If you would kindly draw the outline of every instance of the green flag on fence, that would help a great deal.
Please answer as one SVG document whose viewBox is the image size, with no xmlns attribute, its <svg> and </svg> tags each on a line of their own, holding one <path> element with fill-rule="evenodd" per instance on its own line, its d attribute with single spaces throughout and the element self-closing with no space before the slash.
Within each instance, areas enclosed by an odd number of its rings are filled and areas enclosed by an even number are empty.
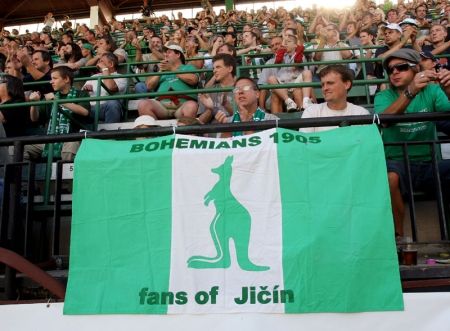
<svg viewBox="0 0 450 331">
<path fill-rule="evenodd" d="M 375 126 L 355 126 L 313 134 L 306 134 L 284 129 L 274 129 L 231 139 L 218 139 L 179 135 L 132 141 L 85 140 L 76 158 L 69 281 L 64 310 L 66 314 L 133 313 L 148 314 L 260 312 L 275 313 L 386 311 L 404 309 L 394 238 L 390 201 L 382 142 Z"/>
</svg>

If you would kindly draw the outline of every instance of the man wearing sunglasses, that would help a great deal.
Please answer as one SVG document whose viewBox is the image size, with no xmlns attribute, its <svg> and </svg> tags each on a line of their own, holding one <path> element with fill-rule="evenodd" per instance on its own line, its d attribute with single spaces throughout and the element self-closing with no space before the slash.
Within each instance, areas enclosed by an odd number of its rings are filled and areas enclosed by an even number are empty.
<svg viewBox="0 0 450 331">
<path fill-rule="evenodd" d="M 439 72 L 432 70 L 420 71 L 419 65 L 421 58 L 417 51 L 410 49 L 400 49 L 389 56 L 384 60 L 383 65 L 388 74 L 391 88 L 378 93 L 375 98 L 375 112 L 385 114 L 396 114 L 444 111 L 450 111 L 450 72 L 444 69 Z M 403 228 L 404 208 L 403 195 L 407 189 L 403 151 L 401 146 L 386 146 L 385 151 L 387 162 L 388 177 L 390 188 L 392 208 L 397 236 L 403 236 Z M 383 142 L 414 141 L 427 141 L 436 139 L 436 131 L 434 122 L 411 122 L 392 125 L 383 128 Z M 414 189 L 429 190 L 429 184 L 434 182 L 433 177 L 430 146 L 426 145 L 410 145 L 407 150 L 411 163 L 411 177 L 414 184 Z M 443 188 L 448 187 L 450 176 L 450 160 L 439 161 L 439 169 Z M 436 81 L 440 84 L 431 84 Z"/>
</svg>

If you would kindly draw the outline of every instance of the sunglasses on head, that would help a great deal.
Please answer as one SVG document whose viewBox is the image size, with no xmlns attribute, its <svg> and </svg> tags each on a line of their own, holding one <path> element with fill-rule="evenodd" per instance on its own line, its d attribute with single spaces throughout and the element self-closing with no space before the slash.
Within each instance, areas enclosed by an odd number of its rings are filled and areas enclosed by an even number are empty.
<svg viewBox="0 0 450 331">
<path fill-rule="evenodd" d="M 389 75 L 393 73 L 395 69 L 400 72 L 404 72 L 417 65 L 408 62 L 404 62 L 406 63 L 401 63 L 394 65 L 390 66 L 387 68 L 387 72 Z"/>
</svg>

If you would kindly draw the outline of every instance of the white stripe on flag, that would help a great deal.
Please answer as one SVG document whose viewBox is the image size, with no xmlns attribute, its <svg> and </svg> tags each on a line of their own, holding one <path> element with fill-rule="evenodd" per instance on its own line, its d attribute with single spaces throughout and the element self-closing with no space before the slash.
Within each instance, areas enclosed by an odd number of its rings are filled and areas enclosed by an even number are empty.
<svg viewBox="0 0 450 331">
<path fill-rule="evenodd" d="M 169 313 L 257 312 L 284 312 L 284 304 L 262 304 L 258 303 L 237 305 L 234 299 L 241 297 L 242 288 L 253 286 L 259 291 L 264 287 L 271 292 L 274 288 L 283 289 L 282 252 L 282 222 L 277 153 L 277 145 L 272 143 L 269 137 L 275 130 L 269 130 L 258 134 L 262 139 L 262 143 L 256 147 L 228 149 L 175 149 L 173 156 L 172 212 L 171 269 L 169 291 L 174 292 L 184 291 L 188 293 L 188 303 L 183 305 L 172 304 L 168 309 Z M 231 267 L 227 268 L 206 268 L 202 269 L 188 268 L 187 261 L 193 256 L 215 257 L 216 253 L 210 230 L 210 226 L 216 214 L 216 207 L 213 201 L 206 207 L 203 200 L 219 180 L 219 175 L 210 170 L 224 164 L 228 156 L 233 156 L 231 182 L 231 191 L 235 198 L 251 214 L 251 227 L 248 256 L 255 265 L 271 267 L 266 271 L 243 271 L 237 262 L 234 242 L 230 240 Z M 195 294 L 201 291 L 209 292 L 214 285 L 219 287 L 216 304 L 198 304 L 195 299 Z M 205 139 L 212 141 L 217 139 L 178 135 L 176 139 Z M 222 217 L 215 223 L 228 222 L 229 218 Z M 233 139 L 249 139 L 251 135 Z"/>
</svg>

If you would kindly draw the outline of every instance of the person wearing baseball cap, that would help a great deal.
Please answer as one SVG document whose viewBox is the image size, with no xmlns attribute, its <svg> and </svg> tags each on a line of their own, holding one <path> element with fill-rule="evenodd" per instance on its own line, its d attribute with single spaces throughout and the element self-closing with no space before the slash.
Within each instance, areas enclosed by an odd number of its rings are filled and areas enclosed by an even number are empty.
<svg viewBox="0 0 450 331">
<path fill-rule="evenodd" d="M 376 95 L 374 104 L 375 112 L 379 114 L 396 114 L 450 111 L 450 72 L 444 69 L 439 72 L 432 70 L 421 70 L 419 65 L 421 58 L 420 54 L 415 50 L 402 48 L 389 54 L 383 61 L 383 66 L 389 76 L 390 88 L 380 92 Z M 404 160 L 403 150 L 401 146 L 386 146 L 385 151 L 392 207 L 396 234 L 401 237 L 403 233 L 404 206 L 403 197 L 408 189 L 406 182 L 407 175 Z M 429 145 L 408 145 L 408 151 L 413 189 L 429 190 L 430 183 L 434 183 L 432 165 L 432 157 Z M 385 143 L 404 141 L 428 141 L 436 139 L 436 130 L 434 122 L 410 122 L 391 125 L 383 128 L 382 136 Z M 450 160 L 440 161 L 439 168 L 443 187 L 450 188 Z M 435 81 L 441 84 L 430 84 Z"/>
<path fill-rule="evenodd" d="M 412 44 L 413 48 L 414 49 L 420 52 L 421 50 L 421 45 L 418 44 L 417 41 L 418 38 L 424 36 L 425 31 L 422 32 L 419 28 L 419 23 L 414 19 L 410 18 L 406 18 L 401 22 L 399 24 L 403 31 L 403 37 L 407 44 Z M 426 34 L 428 34 L 428 31 L 426 31 Z"/>
<path fill-rule="evenodd" d="M 198 83 L 198 74 L 194 73 L 180 73 L 176 74 L 172 72 L 189 71 L 197 70 L 192 64 L 186 64 L 185 56 L 180 45 L 172 43 L 166 43 L 163 48 L 164 52 L 164 58 L 159 65 L 159 71 L 166 73 L 162 75 L 149 76 L 146 81 L 148 90 L 153 90 L 157 87 L 157 92 L 166 92 L 179 91 L 180 93 L 175 95 L 171 94 L 159 96 L 155 99 L 150 99 L 141 100 L 138 104 L 138 109 L 139 115 L 148 115 L 156 119 L 166 119 L 183 117 L 195 117 L 198 109 L 197 98 L 197 94 L 184 94 L 184 91 L 195 89 Z"/>
<path fill-rule="evenodd" d="M 185 56 L 183 50 L 181 46 L 177 44 L 173 44 L 167 43 L 167 44 L 163 46 L 163 51 L 166 52 L 168 51 L 166 50 L 172 50 L 180 56 L 180 61 L 181 59 L 182 64 L 185 64 Z"/>
<path fill-rule="evenodd" d="M 154 118 L 148 115 L 142 115 L 138 117 L 137 117 L 134 122 L 133 125 L 133 129 L 139 129 L 144 128 L 157 127 L 159 126 Z"/>
<path fill-rule="evenodd" d="M 79 45 L 81 50 L 82 56 L 88 60 L 90 60 L 93 56 L 94 49 L 92 45 L 90 43 L 86 42 L 87 43 L 80 43 Z"/>
<path fill-rule="evenodd" d="M 416 28 L 420 27 L 419 26 L 418 23 L 415 19 L 411 18 L 405 18 L 404 20 L 399 23 L 400 27 L 403 29 L 405 25 L 410 25 L 415 27 Z"/>
<path fill-rule="evenodd" d="M 434 55 L 434 54 L 429 51 L 420 52 L 421 59 L 420 64 L 421 70 L 431 70 L 437 72 L 444 69 L 449 69 L 448 66 L 442 65 L 439 61 Z M 444 133 L 450 137 L 450 121 L 448 120 L 446 121 L 437 121 L 436 124 L 437 131 Z M 434 81 L 434 83 L 439 83 L 438 81 Z"/>
<path fill-rule="evenodd" d="M 399 24 L 394 23 L 390 23 L 385 26 L 381 29 L 384 37 L 384 46 L 376 50 L 375 55 L 376 58 L 385 58 L 394 52 L 404 47 L 405 47 L 406 40 L 402 39 L 403 31 Z M 375 65 L 375 73 L 376 77 L 380 79 L 384 78 L 384 74 L 382 65 L 378 61 Z"/>
<path fill-rule="evenodd" d="M 228 32 L 223 33 L 225 40 L 224 38 L 224 43 L 230 44 L 231 45 L 235 47 L 236 47 L 237 43 L 237 38 L 236 33 L 231 31 L 226 31 Z"/>
<path fill-rule="evenodd" d="M 424 52 L 420 52 L 421 59 L 420 62 L 420 66 L 422 70 L 435 70 L 441 67 L 439 65 L 437 68 L 438 61 L 437 63 L 436 59 L 433 54 L 429 51 L 422 51 Z"/>
</svg>

